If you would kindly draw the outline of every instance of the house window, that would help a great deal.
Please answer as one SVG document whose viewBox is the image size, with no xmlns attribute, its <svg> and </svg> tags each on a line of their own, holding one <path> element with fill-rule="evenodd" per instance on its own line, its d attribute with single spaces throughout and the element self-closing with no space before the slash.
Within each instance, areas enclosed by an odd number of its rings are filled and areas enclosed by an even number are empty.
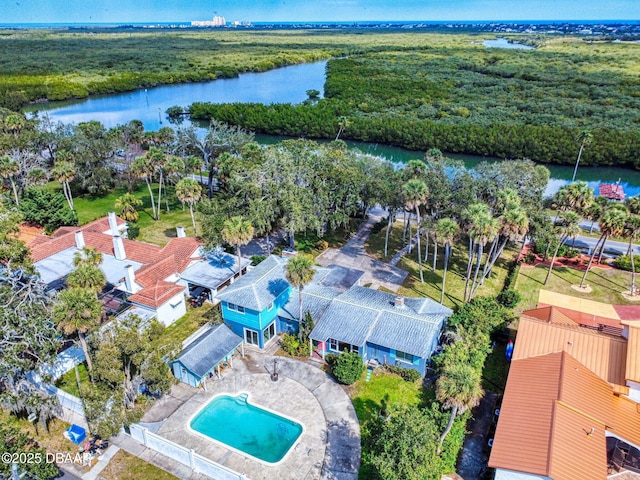
<svg viewBox="0 0 640 480">
<path fill-rule="evenodd" d="M 348 343 L 338 341 L 335 339 L 328 339 L 327 343 L 328 345 L 328 349 L 333 351 L 340 352 L 345 352 L 343 351 L 358 353 L 359 355 L 359 347 L 356 345 L 352 345 Z"/>
<path fill-rule="evenodd" d="M 328 342 L 328 346 L 329 350 L 338 351 L 338 344 L 337 340 L 333 339 L 329 339 Z"/>
<path fill-rule="evenodd" d="M 397 349 L 396 353 L 396 357 L 397 361 L 399 361 L 413 364 L 414 360 L 414 356 L 405 352 L 399 351 Z"/>
<path fill-rule="evenodd" d="M 243 314 L 245 313 L 245 309 L 243 306 L 235 305 L 237 304 L 228 303 L 227 306 L 228 309 L 232 311 L 235 311 L 239 313 Z"/>
<path fill-rule="evenodd" d="M 264 341 L 265 343 L 275 336 L 275 321 L 268 326 L 268 327 L 263 330 Z"/>
<path fill-rule="evenodd" d="M 245 329 L 244 332 L 245 342 L 249 344 L 255 345 L 259 345 L 259 334 L 257 331 L 249 329 Z"/>
</svg>

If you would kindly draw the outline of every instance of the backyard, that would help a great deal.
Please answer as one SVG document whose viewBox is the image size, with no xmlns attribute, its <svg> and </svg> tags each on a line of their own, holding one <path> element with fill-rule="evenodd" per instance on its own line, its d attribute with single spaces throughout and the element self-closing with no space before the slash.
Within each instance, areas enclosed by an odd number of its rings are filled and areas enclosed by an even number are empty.
<svg viewBox="0 0 640 480">
<path fill-rule="evenodd" d="M 421 297 L 425 296 L 439 301 L 441 293 L 444 256 L 444 248 L 439 244 L 436 269 L 433 271 L 433 244 L 430 242 L 428 262 L 423 257 L 423 271 L 424 283 L 420 282 L 418 261 L 416 248 L 399 260 L 398 267 L 410 272 L 397 293 L 410 297 Z M 468 249 L 464 241 L 460 241 L 454 246 L 449 261 L 447 273 L 444 306 L 455 307 L 464 303 L 463 299 L 465 280 L 463 276 L 466 270 L 468 258 Z M 366 245 L 367 252 L 375 258 L 388 262 L 402 247 L 402 222 L 396 222 L 389 235 L 388 256 L 384 258 L 384 244 L 386 228 L 371 234 Z M 495 296 L 502 290 L 507 273 L 509 263 L 513 261 L 518 251 L 518 246 L 512 249 L 506 249 L 501 259 L 497 261 L 492 273 L 478 289 L 476 296 Z M 424 242 L 421 242 L 421 254 L 424 254 Z"/>
<path fill-rule="evenodd" d="M 537 307 L 539 291 L 543 289 L 580 298 L 611 304 L 636 304 L 637 302 L 628 301 L 621 293 L 630 289 L 631 277 L 630 272 L 607 267 L 603 268 L 596 267 L 591 269 L 588 274 L 585 283 L 591 287 L 592 291 L 588 293 L 583 293 L 573 289 L 571 285 L 579 285 L 584 271 L 564 266 L 554 267 L 548 283 L 544 286 L 544 281 L 549 267 L 543 265 L 535 266 L 522 265 L 514 288 L 521 294 L 521 300 L 517 307 L 519 312 Z"/>
</svg>

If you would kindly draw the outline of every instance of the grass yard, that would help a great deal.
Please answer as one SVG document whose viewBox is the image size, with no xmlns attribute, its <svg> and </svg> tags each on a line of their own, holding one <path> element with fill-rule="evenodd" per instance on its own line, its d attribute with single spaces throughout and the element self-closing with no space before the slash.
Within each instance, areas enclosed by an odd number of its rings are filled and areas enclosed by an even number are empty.
<svg viewBox="0 0 640 480">
<path fill-rule="evenodd" d="M 105 468 L 99 475 L 106 480 L 133 480 L 142 479 L 165 480 L 170 480 L 179 478 L 141 459 L 120 449 L 116 454 L 109 462 Z"/>
<path fill-rule="evenodd" d="M 399 294 L 409 297 L 428 297 L 439 302 L 441 293 L 444 257 L 444 249 L 439 245 L 436 267 L 436 271 L 432 269 L 433 255 L 433 244 L 430 242 L 428 262 L 423 260 L 423 271 L 424 283 L 420 283 L 417 249 L 406 255 L 397 263 L 399 267 L 410 273 L 398 291 Z M 466 271 L 468 258 L 468 248 L 464 242 L 460 241 L 453 248 L 447 271 L 444 305 L 451 307 L 463 304 L 464 287 L 465 283 L 464 275 Z M 383 261 L 389 261 L 402 246 L 402 222 L 396 222 L 389 237 L 388 257 L 383 257 L 384 241 L 386 229 L 371 235 L 366 245 L 367 252 L 373 256 Z M 508 270 L 508 264 L 515 258 L 518 246 L 514 249 L 505 249 L 501 259 L 497 261 L 492 274 L 478 290 L 475 296 L 495 296 L 502 290 Z M 424 257 L 425 243 L 421 242 L 421 253 Z"/>
<path fill-rule="evenodd" d="M 398 375 L 387 372 L 380 368 L 372 373 L 370 381 L 366 382 L 364 376 L 348 389 L 361 426 L 381 413 L 383 400 L 390 407 L 405 405 L 416 405 L 425 403 L 425 395 L 433 395 L 430 390 L 428 393 L 423 392 L 421 380 L 414 382 L 407 382 Z"/>
<path fill-rule="evenodd" d="M 55 386 L 68 393 L 77 397 L 80 397 L 76 376 L 75 369 L 73 369 L 63 375 L 55 382 Z M 80 385 L 88 385 L 90 382 L 89 375 L 85 363 L 83 363 L 78 366 L 78 370 L 80 378 Z"/>
<path fill-rule="evenodd" d="M 539 291 L 543 289 L 580 298 L 611 304 L 638 304 L 625 299 L 620 293 L 629 289 L 631 273 L 611 268 L 592 268 L 587 276 L 586 282 L 593 290 L 589 293 L 582 293 L 575 290 L 570 286 L 580 283 L 584 271 L 582 271 L 568 267 L 554 267 L 547 286 L 543 285 L 547 273 L 548 267 L 540 265 L 535 267 L 522 265 L 514 287 L 520 294 L 522 298 L 517 307 L 517 312 L 537 307 Z"/>
<path fill-rule="evenodd" d="M 139 229 L 137 240 L 159 245 L 164 245 L 172 238 L 176 237 L 176 226 L 184 226 L 188 236 L 193 236 L 192 220 L 188 208 L 182 211 L 182 206 L 175 196 L 173 186 L 168 187 L 170 213 L 166 213 L 166 205 L 163 198 L 162 203 L 163 207 L 159 221 L 153 220 L 150 197 L 146 184 L 140 183 L 133 193 L 144 203 L 140 209 L 139 221 L 135 224 Z M 82 225 L 107 215 L 109 211 L 115 211 L 114 204 L 117 198 L 126 193 L 126 188 L 121 187 L 104 196 L 98 197 L 87 195 L 74 198 L 74 203 L 78 216 L 79 223 Z M 157 202 L 157 184 L 152 184 L 152 191 Z"/>
<path fill-rule="evenodd" d="M 503 393 L 506 383 L 509 370 L 509 364 L 506 359 L 506 344 L 497 344 L 491 353 L 486 358 L 482 374 L 482 389 L 487 390 L 494 391 L 498 393 Z"/>
<path fill-rule="evenodd" d="M 218 307 L 205 303 L 202 307 L 194 308 L 189 306 L 185 315 L 169 326 L 164 331 L 163 335 L 156 339 L 154 343 L 161 345 L 169 343 L 171 341 L 182 342 L 207 322 L 219 323 L 221 320 Z"/>
<path fill-rule="evenodd" d="M 70 441 L 63 437 L 63 432 L 71 425 L 57 418 L 52 419 L 49 423 L 48 427 L 48 431 L 39 424 L 37 426 L 37 431 L 33 423 L 24 418 L 18 418 L 10 414 L 5 410 L 0 407 L 0 422 L 17 428 L 32 438 L 38 441 L 41 446 L 52 452 L 70 453 L 77 451 L 77 446 Z"/>
</svg>

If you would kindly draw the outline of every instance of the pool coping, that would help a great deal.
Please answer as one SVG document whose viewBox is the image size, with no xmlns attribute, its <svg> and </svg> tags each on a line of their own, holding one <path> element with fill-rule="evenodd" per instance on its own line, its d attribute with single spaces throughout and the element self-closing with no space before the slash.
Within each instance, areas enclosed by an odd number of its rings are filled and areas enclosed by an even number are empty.
<svg viewBox="0 0 640 480">
<path fill-rule="evenodd" d="M 247 391 L 239 391 L 234 394 L 231 392 L 222 392 L 218 393 L 207 402 L 189 418 L 186 426 L 188 431 L 206 439 L 212 441 L 241 455 L 246 455 L 250 457 L 254 460 L 269 467 L 274 467 L 283 463 L 294 449 L 294 448 L 300 441 L 307 429 L 304 423 L 282 414 L 264 406 L 249 401 L 251 393 Z M 246 395 L 246 402 L 254 407 L 261 409 L 272 414 L 300 425 L 302 429 L 293 443 L 289 447 L 281 459 L 276 462 L 268 462 L 248 453 L 216 439 L 192 428 L 191 424 L 196 416 L 197 416 L 213 402 L 218 398 L 223 396 L 231 398 L 236 398 L 242 395 Z"/>
</svg>

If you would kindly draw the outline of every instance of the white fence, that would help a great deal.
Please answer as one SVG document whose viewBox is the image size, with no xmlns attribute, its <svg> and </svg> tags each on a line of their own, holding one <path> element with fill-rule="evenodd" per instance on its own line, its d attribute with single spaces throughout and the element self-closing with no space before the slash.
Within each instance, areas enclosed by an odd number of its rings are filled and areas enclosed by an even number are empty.
<svg viewBox="0 0 640 480">
<path fill-rule="evenodd" d="M 129 428 L 131 437 L 146 446 L 184 465 L 188 466 L 193 470 L 197 472 L 202 473 L 216 480 L 250 480 L 246 476 L 227 468 L 196 453 L 192 450 L 177 444 L 150 431 L 146 428 L 137 424 L 132 424 Z"/>
<path fill-rule="evenodd" d="M 54 386 L 47 384 L 42 384 L 42 388 L 44 388 L 48 393 L 57 397 L 59 401 L 61 406 L 66 408 L 84 417 L 85 417 L 85 413 L 81 399 L 70 394 Z"/>
</svg>

